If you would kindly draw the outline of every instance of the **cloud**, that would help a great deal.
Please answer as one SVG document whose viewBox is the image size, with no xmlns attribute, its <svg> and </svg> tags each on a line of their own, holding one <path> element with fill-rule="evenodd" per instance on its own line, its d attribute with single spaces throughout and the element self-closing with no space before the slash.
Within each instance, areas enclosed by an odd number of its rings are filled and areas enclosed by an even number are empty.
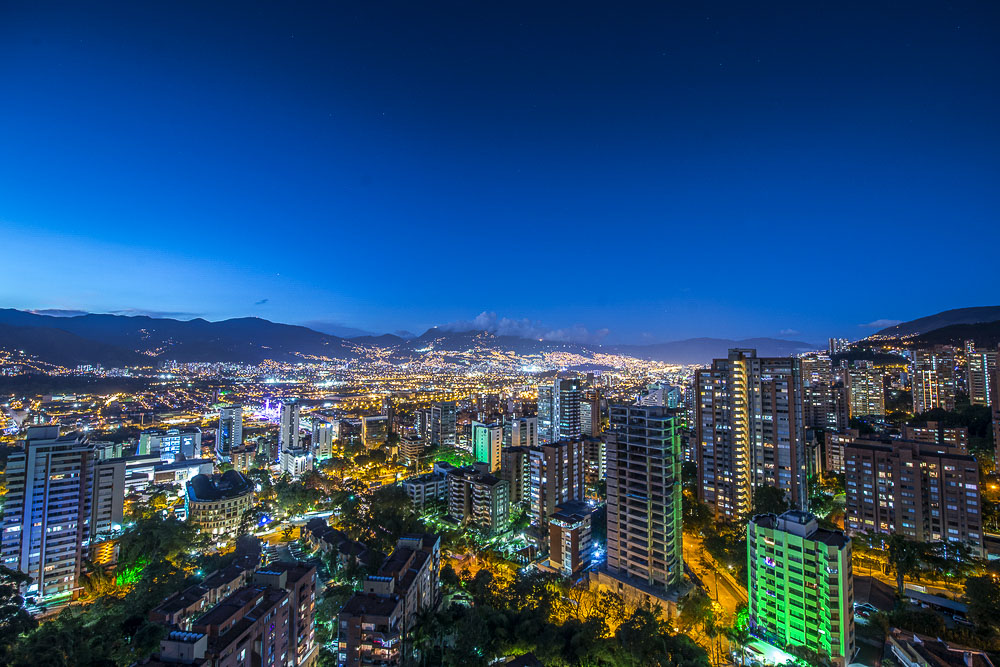
<svg viewBox="0 0 1000 667">
<path fill-rule="evenodd" d="M 894 326 L 903 322 L 901 320 L 891 319 L 886 319 L 878 319 L 865 324 L 859 324 L 858 327 L 880 329 Z"/>
<path fill-rule="evenodd" d="M 144 316 L 154 318 L 183 319 L 194 319 L 200 317 L 202 314 L 180 311 L 162 311 L 132 308 L 107 311 L 108 314 L 133 317 L 138 316 Z"/>
<path fill-rule="evenodd" d="M 546 340 L 555 342 L 598 343 L 610 333 L 607 328 L 591 331 L 579 324 L 564 328 L 553 329 L 544 325 L 538 321 L 532 321 L 527 318 L 515 319 L 498 317 L 496 313 L 484 311 L 471 320 L 462 320 L 448 323 L 439 327 L 444 330 L 455 331 L 486 330 L 497 335 Z"/>
<path fill-rule="evenodd" d="M 63 309 L 51 308 L 49 309 L 36 309 L 27 311 L 33 314 L 40 315 L 58 317 L 74 317 L 89 314 L 88 311 L 69 309 Z"/>
<path fill-rule="evenodd" d="M 780 335 L 788 336 L 799 335 L 801 332 L 798 330 L 790 328 L 786 328 L 779 331 Z"/>
<path fill-rule="evenodd" d="M 255 302 L 254 305 L 258 306 L 266 304 L 269 302 L 269 298 L 264 298 L 260 300 Z"/>
</svg>

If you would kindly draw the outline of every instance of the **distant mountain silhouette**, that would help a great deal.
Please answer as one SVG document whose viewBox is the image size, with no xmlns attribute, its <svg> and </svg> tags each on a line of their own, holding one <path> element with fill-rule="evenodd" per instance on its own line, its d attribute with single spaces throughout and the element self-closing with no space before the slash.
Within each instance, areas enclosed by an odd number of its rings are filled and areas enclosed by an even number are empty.
<svg viewBox="0 0 1000 667">
<path fill-rule="evenodd" d="M 966 340 L 973 340 L 978 348 L 996 348 L 1000 341 L 1000 320 L 989 322 L 981 322 L 973 324 L 957 324 L 936 329 L 916 336 L 906 340 L 914 345 L 922 345 L 947 344 L 961 346 Z"/>
<path fill-rule="evenodd" d="M 877 335 L 900 337 L 925 333 L 954 325 L 983 323 L 984 322 L 992 322 L 1000 320 L 1000 306 L 980 306 L 947 310 L 939 313 L 905 322 L 880 330 Z"/>
<path fill-rule="evenodd" d="M 694 338 L 684 340 L 648 345 L 620 345 L 608 349 L 635 357 L 671 363 L 690 364 L 707 364 L 713 359 L 726 357 L 730 348 L 747 348 L 756 349 L 758 356 L 790 356 L 823 348 L 824 346 L 797 341 L 769 338 L 755 338 L 738 340 L 711 338 Z"/>
<path fill-rule="evenodd" d="M 152 363 L 158 360 L 242 362 L 257 363 L 266 359 L 290 361 L 313 357 L 344 359 L 356 357 L 355 345 L 344 339 L 314 331 L 305 327 L 275 323 L 258 318 L 242 318 L 211 322 L 199 318 L 187 321 L 164 318 L 91 314 L 72 317 L 54 317 L 0 308 L 0 325 L 8 325 L 0 334 L 0 347 L 30 350 L 41 359 L 63 364 L 99 362 L 108 365 L 121 365 L 122 360 L 135 364 L 140 358 Z M 32 329 L 40 341 L 29 349 L 23 342 L 32 334 L 23 329 Z M 53 332 L 72 334 L 70 339 Z"/>
</svg>

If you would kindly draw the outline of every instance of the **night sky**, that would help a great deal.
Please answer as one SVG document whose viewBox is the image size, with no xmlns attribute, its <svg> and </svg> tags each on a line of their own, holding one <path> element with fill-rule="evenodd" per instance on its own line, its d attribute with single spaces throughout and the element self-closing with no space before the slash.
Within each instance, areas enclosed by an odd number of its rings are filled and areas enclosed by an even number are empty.
<svg viewBox="0 0 1000 667">
<path fill-rule="evenodd" d="M 778 336 L 817 342 L 830 335 L 864 337 L 879 320 L 905 320 L 954 307 L 1000 304 L 1000 3 L 759 2 L 698 3 L 362 2 L 250 2 L 0 3 L 0 307 L 223 317 L 254 315 L 344 333 L 353 328 L 378 332 L 472 322 L 510 331 L 586 340 L 659 341 L 695 336 Z"/>
</svg>

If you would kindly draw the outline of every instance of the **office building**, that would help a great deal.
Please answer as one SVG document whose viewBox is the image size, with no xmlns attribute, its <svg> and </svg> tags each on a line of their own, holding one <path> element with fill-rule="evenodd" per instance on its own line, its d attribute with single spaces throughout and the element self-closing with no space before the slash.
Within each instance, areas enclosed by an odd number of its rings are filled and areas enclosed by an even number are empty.
<svg viewBox="0 0 1000 667">
<path fill-rule="evenodd" d="M 799 359 L 790 357 L 758 358 L 755 350 L 732 349 L 727 359 L 715 359 L 711 368 L 697 371 L 695 375 L 695 447 L 700 478 L 698 487 L 700 499 L 711 506 L 718 517 L 739 521 L 746 519 L 750 511 L 753 488 L 759 484 L 782 489 L 793 507 L 805 507 L 807 492 L 807 465 Z"/>
<path fill-rule="evenodd" d="M 997 349 L 978 349 L 971 340 L 965 343 L 966 351 L 967 377 L 967 387 L 970 403 L 974 405 L 981 405 L 992 406 L 994 402 L 996 389 L 995 381 L 997 370 Z"/>
<path fill-rule="evenodd" d="M 481 472 L 472 467 L 451 469 L 447 474 L 448 486 L 448 514 L 452 521 L 462 524 L 470 524 L 490 534 L 497 534 L 508 529 L 510 513 L 510 486 L 508 482 L 485 472 Z"/>
<path fill-rule="evenodd" d="M 200 457 L 201 451 L 202 433 L 199 427 L 189 427 L 184 429 L 174 428 L 165 430 L 159 429 L 148 429 L 140 434 L 137 451 L 137 455 L 159 454 L 162 461 L 172 463 L 177 460 Z"/>
<path fill-rule="evenodd" d="M 855 362 L 855 364 L 845 370 L 845 386 L 848 394 L 849 416 L 853 418 L 867 416 L 881 416 L 885 415 L 884 373 L 881 369 L 867 362 Z"/>
<path fill-rule="evenodd" d="M 230 454 L 233 449 L 241 447 L 243 443 L 243 417 L 241 404 L 220 408 L 218 427 L 216 431 L 216 439 L 215 450 L 220 461 L 226 462 L 230 460 Z"/>
<path fill-rule="evenodd" d="M 253 505 L 254 486 L 241 474 L 233 469 L 219 475 L 196 474 L 186 485 L 185 508 L 188 521 L 197 524 L 201 530 L 225 540 L 235 539 L 244 514 Z"/>
<path fill-rule="evenodd" d="M 665 593 L 681 582 L 683 577 L 681 448 L 679 419 L 666 408 L 613 404 L 610 408 L 610 428 L 607 438 L 607 572 L 619 580 L 639 582 L 642 586 Z"/>
<path fill-rule="evenodd" d="M 559 504 L 548 520 L 549 566 L 558 571 L 564 576 L 571 576 L 580 572 L 590 564 L 593 549 L 591 527 L 592 508 L 584 501 L 574 500 Z"/>
<path fill-rule="evenodd" d="M 493 473 L 499 471 L 503 436 L 503 429 L 501 425 L 496 423 L 488 425 L 477 422 L 472 422 L 472 433 L 473 453 L 475 461 L 486 464 L 488 472 Z"/>
<path fill-rule="evenodd" d="M 557 506 L 564 502 L 583 499 L 585 494 L 584 480 L 583 443 L 582 439 L 576 439 L 541 445 L 528 451 L 529 477 L 529 513 L 533 525 L 546 526 L 548 517 L 556 511 Z"/>
<path fill-rule="evenodd" d="M 838 667 L 846 667 L 853 656 L 855 645 L 853 577 L 850 539 L 842 532 L 819 528 L 816 517 L 804 511 L 792 510 L 780 515 L 764 514 L 753 517 L 748 526 L 748 592 L 751 629 L 768 642 L 781 648 L 802 646 L 826 656 Z"/>
<path fill-rule="evenodd" d="M 914 350 L 913 369 L 911 377 L 914 413 L 919 414 L 937 408 L 953 411 L 955 407 L 956 391 L 956 369 L 955 348 L 943 345 L 938 346 Z"/>
<path fill-rule="evenodd" d="M 849 532 L 898 533 L 919 542 L 946 540 L 966 542 L 978 556 L 983 554 L 984 532 L 979 485 L 979 473 L 976 459 L 955 449 L 936 444 L 888 439 L 883 441 L 858 439 L 845 447 L 846 501 L 845 526 Z"/>
<path fill-rule="evenodd" d="M 332 457 L 334 453 L 334 444 L 337 438 L 338 423 L 314 415 L 312 419 L 312 450 L 316 460 L 321 461 Z"/>
<path fill-rule="evenodd" d="M 297 401 L 292 400 L 282 403 L 281 408 L 277 448 L 272 450 L 270 457 L 271 462 L 279 460 L 281 452 L 286 450 L 295 451 L 300 449 L 300 418 L 301 406 Z"/>
<path fill-rule="evenodd" d="M 363 592 L 355 594 L 344 606 L 338 616 L 337 665 L 344 667 L 368 665 L 398 666 L 404 663 L 411 650 L 413 638 L 420 615 L 435 608 L 440 598 L 439 583 L 440 539 L 432 535 L 406 535 L 398 541 L 396 548 L 376 574 L 365 579 Z"/>
<path fill-rule="evenodd" d="M 78 435 L 60 436 L 58 425 L 29 427 L 22 448 L 9 455 L 5 475 L 7 493 L 4 500 L 0 560 L 5 567 L 23 572 L 33 579 L 23 592 L 26 598 L 47 602 L 78 597 L 81 569 L 91 542 L 99 532 L 107 532 L 121 522 L 121 502 L 124 497 L 123 472 L 113 459 L 100 463 L 94 446 Z"/>
</svg>

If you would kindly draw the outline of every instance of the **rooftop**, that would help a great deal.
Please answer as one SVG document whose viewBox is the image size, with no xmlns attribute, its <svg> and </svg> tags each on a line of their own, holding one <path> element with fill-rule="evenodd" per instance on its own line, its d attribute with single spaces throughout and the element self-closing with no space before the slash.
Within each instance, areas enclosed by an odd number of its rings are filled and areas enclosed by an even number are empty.
<svg viewBox="0 0 1000 667">
<path fill-rule="evenodd" d="M 197 502 L 208 502 L 228 499 L 240 496 L 252 491 L 252 487 L 247 479 L 240 473 L 234 470 L 230 470 L 220 475 L 210 475 L 200 474 L 193 477 L 187 484 L 187 493 L 190 500 Z"/>
</svg>

